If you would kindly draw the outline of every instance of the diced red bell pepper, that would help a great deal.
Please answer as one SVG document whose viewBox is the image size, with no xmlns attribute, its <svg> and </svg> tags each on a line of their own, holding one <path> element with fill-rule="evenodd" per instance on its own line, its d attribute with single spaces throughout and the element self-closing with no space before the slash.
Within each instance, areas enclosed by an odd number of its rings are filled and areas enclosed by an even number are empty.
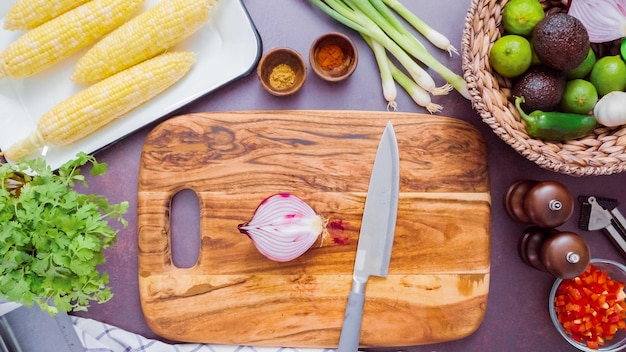
<svg viewBox="0 0 626 352">
<path fill-rule="evenodd" d="M 575 340 L 585 344 L 592 349 L 597 349 L 605 344 L 606 340 L 611 340 L 619 330 L 626 330 L 626 303 L 624 299 L 626 295 L 624 291 L 625 284 L 611 279 L 606 271 L 598 269 L 591 263 L 582 275 L 571 279 L 564 280 L 557 289 L 557 294 L 555 298 L 555 309 L 558 318 L 567 333 Z"/>
</svg>

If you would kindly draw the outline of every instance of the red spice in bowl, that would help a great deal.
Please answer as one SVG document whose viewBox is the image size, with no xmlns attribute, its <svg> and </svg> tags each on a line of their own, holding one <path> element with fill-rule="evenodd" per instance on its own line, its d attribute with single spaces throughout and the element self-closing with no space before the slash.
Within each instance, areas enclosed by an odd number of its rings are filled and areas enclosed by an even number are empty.
<svg viewBox="0 0 626 352">
<path fill-rule="evenodd" d="M 330 44 L 322 47 L 317 53 L 317 57 L 316 58 L 323 70 L 330 70 L 340 66 L 342 64 L 344 55 L 342 49 L 338 46 L 334 44 Z"/>
<path fill-rule="evenodd" d="M 316 74 L 324 80 L 334 82 L 342 80 L 350 76 L 356 68 L 358 61 L 358 53 L 356 47 L 346 35 L 336 32 L 332 32 L 321 36 L 314 41 L 309 52 L 309 59 L 311 67 Z"/>
</svg>

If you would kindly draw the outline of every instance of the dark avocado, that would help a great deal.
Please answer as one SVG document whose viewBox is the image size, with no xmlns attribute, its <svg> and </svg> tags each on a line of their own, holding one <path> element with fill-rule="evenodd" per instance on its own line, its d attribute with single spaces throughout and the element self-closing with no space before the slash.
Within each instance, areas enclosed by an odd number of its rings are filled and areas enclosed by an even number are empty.
<svg viewBox="0 0 626 352">
<path fill-rule="evenodd" d="M 535 53 L 542 63 L 557 70 L 566 71 L 574 69 L 583 62 L 589 52 L 590 44 L 588 33 L 581 21 L 574 17 L 565 13 L 555 13 L 545 17 L 534 27 L 531 37 L 531 43 Z"/>
<path fill-rule="evenodd" d="M 548 67 L 544 65 L 537 65 L 530 68 L 512 84 L 512 97 L 523 96 L 525 100 L 521 105 L 522 109 L 528 113 L 536 110 L 549 111 L 553 111 L 558 108 L 566 85 L 566 78 L 563 72 Z"/>
</svg>

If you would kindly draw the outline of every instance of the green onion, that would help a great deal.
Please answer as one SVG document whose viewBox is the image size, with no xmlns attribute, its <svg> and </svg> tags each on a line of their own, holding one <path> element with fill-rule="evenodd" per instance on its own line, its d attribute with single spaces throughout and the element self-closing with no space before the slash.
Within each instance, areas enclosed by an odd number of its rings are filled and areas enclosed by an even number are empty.
<svg viewBox="0 0 626 352">
<path fill-rule="evenodd" d="M 389 22 L 389 18 L 384 16 L 366 0 L 343 0 L 356 12 L 360 11 L 365 17 L 362 21 L 368 21 L 362 25 L 373 28 L 377 26 L 382 30 L 381 36 L 387 37 L 381 44 L 390 49 L 392 53 L 402 64 L 417 83 L 425 89 L 433 94 L 446 94 L 448 91 L 440 91 L 436 86 L 434 81 L 431 76 L 408 55 L 406 49 L 404 49 L 396 43 L 402 44 L 403 38 L 411 42 L 410 46 L 418 46 L 420 50 L 427 52 L 422 43 L 413 36 L 404 37 L 407 31 L 396 19 L 395 25 Z M 374 40 L 382 40 L 379 38 L 374 38 Z M 412 55 L 416 58 L 416 53 Z M 392 51 L 390 47 L 394 47 Z M 400 32 L 399 29 L 405 32 Z M 388 32 L 390 34 L 387 38 Z"/>
<path fill-rule="evenodd" d="M 401 85 L 413 100 L 414 102 L 423 107 L 432 114 L 433 113 L 440 112 L 443 108 L 441 105 L 433 103 L 430 96 L 428 92 L 418 85 L 413 81 L 399 69 L 394 65 L 390 63 L 392 73 L 392 77 Z"/>
<path fill-rule="evenodd" d="M 363 36 L 368 45 L 372 48 L 379 68 L 382 82 L 383 95 L 388 102 L 387 110 L 397 110 L 397 104 L 395 100 L 397 92 L 395 82 L 399 83 L 414 101 L 414 102 L 423 107 L 431 114 L 442 110 L 442 106 L 437 104 L 432 103 L 429 92 L 424 89 L 394 65 L 388 57 L 383 46 L 367 37 Z M 448 84 L 442 87 L 448 91 L 453 88 Z"/>
<path fill-rule="evenodd" d="M 397 111 L 397 104 L 395 100 L 397 95 L 397 91 L 394 79 L 392 75 L 391 63 L 388 58 L 384 47 L 379 43 L 366 36 L 362 37 L 372 49 L 379 68 L 381 78 L 383 95 L 388 103 L 387 110 Z"/>
<path fill-rule="evenodd" d="M 465 80 L 444 65 L 428 52 L 425 46 L 403 26 L 396 17 L 394 13 L 379 0 L 308 0 L 313 4 L 318 7 L 332 18 L 358 32 L 364 37 L 369 39 L 375 45 L 380 45 L 393 56 L 401 64 L 413 81 L 412 85 L 416 84 L 431 94 L 436 95 L 446 94 L 453 87 L 465 98 L 470 99 Z M 434 81 L 427 71 L 419 65 L 417 61 L 422 63 L 443 77 L 449 83 L 441 87 L 436 87 Z M 397 77 L 403 81 L 405 90 L 407 76 L 403 72 L 401 76 L 396 74 L 391 76 L 397 81 Z M 377 57 L 379 69 L 383 60 Z M 376 49 L 380 57 L 380 49 Z M 387 73 L 383 74 L 388 77 Z"/>
<path fill-rule="evenodd" d="M 430 26 L 418 17 L 397 0 L 371 0 L 374 4 L 384 2 L 387 6 L 391 8 L 401 16 L 419 32 L 433 44 L 440 49 L 448 51 L 450 55 L 458 53 L 457 49 L 451 44 L 448 38 Z"/>
</svg>

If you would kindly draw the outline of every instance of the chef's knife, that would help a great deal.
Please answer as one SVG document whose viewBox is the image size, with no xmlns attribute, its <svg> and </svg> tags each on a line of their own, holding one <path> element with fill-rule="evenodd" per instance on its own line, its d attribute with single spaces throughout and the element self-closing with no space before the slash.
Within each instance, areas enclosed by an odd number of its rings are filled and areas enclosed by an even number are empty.
<svg viewBox="0 0 626 352">
<path fill-rule="evenodd" d="M 388 122 L 378 146 L 365 203 L 358 243 L 353 275 L 352 287 L 349 295 L 338 347 L 338 352 L 353 352 L 358 350 L 365 295 L 365 287 L 370 276 L 387 277 L 395 230 L 399 195 L 399 161 L 397 141 L 392 123 Z"/>
</svg>

